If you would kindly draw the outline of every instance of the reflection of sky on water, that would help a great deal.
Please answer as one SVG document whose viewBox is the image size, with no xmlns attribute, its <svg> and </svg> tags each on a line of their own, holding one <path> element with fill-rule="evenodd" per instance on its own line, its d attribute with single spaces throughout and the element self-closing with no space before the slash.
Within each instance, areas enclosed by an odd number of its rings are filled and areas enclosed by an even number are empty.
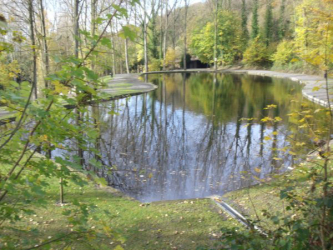
<svg viewBox="0 0 333 250">
<path fill-rule="evenodd" d="M 275 126 L 267 127 L 263 124 L 254 123 L 247 127 L 242 123 L 237 121 L 243 117 L 249 117 L 244 110 L 249 110 L 248 106 L 251 101 L 245 94 L 242 106 L 235 104 L 241 112 L 225 109 L 225 113 L 236 114 L 223 121 L 212 113 L 221 114 L 222 110 L 213 109 L 223 100 L 214 97 L 208 99 L 212 106 L 211 110 L 205 114 L 199 112 L 193 107 L 199 107 L 202 103 L 191 103 L 190 93 L 195 76 L 187 79 L 185 84 L 179 80 L 179 74 L 173 84 L 173 93 L 167 91 L 167 84 L 159 79 L 159 88 L 155 92 L 117 101 L 112 106 L 120 114 L 115 116 L 106 113 L 112 108 L 110 104 L 100 104 L 98 108 L 93 109 L 104 123 L 101 128 L 102 136 L 99 149 L 102 153 L 102 163 L 107 166 L 116 166 L 117 171 L 112 173 L 105 171 L 101 172 L 107 179 L 109 183 L 140 200 L 147 201 L 205 197 L 214 194 L 222 194 L 228 191 L 238 189 L 257 182 L 254 178 L 265 178 L 269 173 L 282 171 L 281 164 L 290 162 L 290 157 L 282 161 L 274 160 L 283 156 L 279 153 L 271 150 L 272 147 L 279 148 L 286 147 L 285 136 L 281 133 L 275 137 L 276 142 L 263 140 L 266 135 L 271 135 L 273 131 L 280 131 L 285 129 L 285 125 L 281 124 Z M 265 87 L 260 94 L 268 98 L 263 103 L 259 103 L 259 108 L 276 102 L 265 93 Z M 252 177 L 248 178 L 244 171 L 251 173 Z M 233 92 L 242 91 L 234 87 Z M 218 90 L 212 88 L 212 94 Z M 223 85 L 220 91 L 224 91 Z M 225 96 L 229 93 L 221 93 Z M 253 114 L 260 112 L 256 110 Z M 287 114 L 276 114 L 282 116 Z M 240 77 L 235 80 L 240 81 Z"/>
<path fill-rule="evenodd" d="M 103 170 L 99 170 L 99 175 L 105 177 L 109 184 L 142 201 L 149 201 L 204 197 L 246 187 L 258 183 L 258 179 L 266 178 L 272 173 L 281 173 L 291 164 L 291 156 L 271 149 L 287 147 L 286 132 L 292 128 L 287 122 L 290 109 L 298 109 L 297 102 L 290 102 L 301 98 L 300 86 L 288 81 L 243 75 L 203 74 L 169 74 L 150 76 L 150 80 L 160 87 L 154 92 L 112 102 L 97 104 L 90 108 L 90 117 L 98 118 L 98 126 L 101 132 L 101 139 L 90 146 L 101 152 L 101 158 L 97 158 L 104 166 Z M 273 126 L 258 121 L 266 116 L 279 116 L 284 120 Z M 255 120 L 245 127 L 247 122 L 239 119 L 255 117 Z M 279 107 L 273 110 L 265 110 L 266 105 L 275 104 Z M 85 153 L 85 161 L 95 157 L 93 153 Z M 53 152 L 53 157 L 63 153 L 57 150 Z M 75 141 L 67 142 L 75 148 Z M 118 115 L 112 115 L 109 111 L 115 111 Z M 264 140 L 268 136 L 275 140 Z M 280 132 L 273 136 L 272 132 Z"/>
</svg>

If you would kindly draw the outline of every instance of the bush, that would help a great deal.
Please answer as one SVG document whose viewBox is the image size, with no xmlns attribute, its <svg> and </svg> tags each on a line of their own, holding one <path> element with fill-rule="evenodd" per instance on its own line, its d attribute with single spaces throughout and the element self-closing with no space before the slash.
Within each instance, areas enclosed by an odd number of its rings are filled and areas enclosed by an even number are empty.
<svg viewBox="0 0 333 250">
<path fill-rule="evenodd" d="M 271 64 L 269 48 L 267 47 L 265 43 L 261 38 L 259 35 L 258 37 L 254 39 L 250 45 L 246 50 L 244 54 L 243 61 L 244 64 L 252 66 L 268 66 Z"/>
<path fill-rule="evenodd" d="M 150 64 L 148 65 L 149 71 L 160 71 L 161 69 L 161 61 L 158 59 L 153 58 L 150 60 Z"/>
<path fill-rule="evenodd" d="M 274 63 L 274 65 L 279 66 L 285 65 L 293 62 L 293 58 L 294 60 L 296 57 L 294 45 L 292 41 L 283 40 L 277 47 L 277 51 L 271 56 L 271 59 Z"/>
<path fill-rule="evenodd" d="M 176 57 L 176 53 L 174 49 L 170 48 L 168 48 L 167 51 L 165 61 L 165 67 L 170 68 L 174 68 L 175 64 Z"/>
</svg>

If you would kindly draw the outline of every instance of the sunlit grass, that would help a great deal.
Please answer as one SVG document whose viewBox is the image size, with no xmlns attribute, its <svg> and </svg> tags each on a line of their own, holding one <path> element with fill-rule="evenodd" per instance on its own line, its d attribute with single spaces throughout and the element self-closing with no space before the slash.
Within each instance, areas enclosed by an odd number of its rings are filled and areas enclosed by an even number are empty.
<svg viewBox="0 0 333 250">
<path fill-rule="evenodd" d="M 22 229 L 29 229 L 27 233 L 17 232 L 10 230 L 1 233 L 8 234 L 14 239 L 34 238 L 39 242 L 56 238 L 59 233 L 71 233 L 73 226 L 62 213 L 66 210 L 76 208 L 72 203 L 76 200 L 83 204 L 92 204 L 96 208 L 89 208 L 90 212 L 89 227 L 94 228 L 105 224 L 125 239 L 124 249 L 195 249 L 200 246 L 212 248 L 218 239 L 220 229 L 232 227 L 237 222 L 232 220 L 209 199 L 198 199 L 156 202 L 145 204 L 125 196 L 115 189 L 108 187 L 101 187 L 89 180 L 87 185 L 80 187 L 70 182 L 64 189 L 65 205 L 59 205 L 59 179 L 42 177 L 47 181 L 48 185 L 45 189 L 46 193 L 43 198 L 47 201 L 44 207 L 32 200 L 27 208 L 34 210 L 34 214 L 29 215 L 22 213 L 21 220 L 14 225 Z M 84 239 L 79 239 L 71 245 L 72 249 L 89 249 Z M 102 239 L 103 243 L 109 245 L 111 249 L 120 243 L 111 237 Z M 8 202 L 23 199 L 12 192 L 8 197 Z M 38 234 L 33 232 L 38 229 Z M 41 197 L 37 195 L 36 200 Z"/>
<path fill-rule="evenodd" d="M 282 191 L 289 187 L 293 187 L 296 193 L 306 196 L 317 197 L 321 190 L 315 189 L 317 190 L 311 192 L 312 180 L 309 176 L 313 168 L 321 168 L 320 165 L 324 163 L 322 159 L 315 159 L 310 162 L 306 162 L 302 163 L 293 170 L 285 173 L 282 175 L 273 175 L 270 181 L 263 181 L 259 184 L 248 188 L 245 188 L 228 193 L 223 196 L 228 202 L 250 219 L 256 221 L 258 216 L 263 226 L 270 228 L 275 227 L 272 221 L 266 218 L 263 213 L 264 209 L 272 215 L 284 215 L 292 213 L 294 211 L 289 211 L 285 208 L 289 205 L 287 199 L 281 199 L 281 191 Z M 329 166 L 331 176 L 330 174 L 329 179 L 333 180 L 332 169 L 333 171 L 333 165 L 331 162 Z"/>
</svg>

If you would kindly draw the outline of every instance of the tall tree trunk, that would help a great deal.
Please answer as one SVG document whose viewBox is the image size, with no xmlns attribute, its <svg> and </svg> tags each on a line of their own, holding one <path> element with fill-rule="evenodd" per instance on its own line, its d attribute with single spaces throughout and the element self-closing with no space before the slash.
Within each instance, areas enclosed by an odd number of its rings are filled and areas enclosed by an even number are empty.
<svg viewBox="0 0 333 250">
<path fill-rule="evenodd" d="M 91 0 L 91 28 L 90 26 L 91 30 L 91 34 L 93 38 L 94 37 L 96 32 L 96 21 L 95 23 L 96 15 L 96 10 L 97 0 Z M 94 70 L 95 68 L 95 56 L 92 56 L 91 65 L 91 69 Z"/>
<path fill-rule="evenodd" d="M 143 9 L 144 13 L 144 58 L 145 68 L 145 72 L 148 72 L 148 62 L 147 41 L 147 25 L 146 18 L 147 20 L 146 7 L 146 0 L 144 0 L 144 5 L 143 3 L 144 11 Z"/>
<path fill-rule="evenodd" d="M 73 17 L 74 29 L 73 31 L 74 35 L 74 54 L 75 58 L 78 58 L 79 56 L 79 9 L 79 1 L 81 0 L 75 0 L 74 3 L 74 19 Z M 83 167 L 84 163 L 84 155 L 80 139 L 78 139 L 78 156 L 80 160 L 80 163 Z M 77 126 L 81 126 L 82 116 L 81 118 L 82 115 L 80 111 L 80 101 L 78 101 L 76 111 L 76 122 Z M 77 90 L 76 91 L 76 96 L 80 95 L 79 94 Z"/>
<path fill-rule="evenodd" d="M 128 38 L 126 38 L 125 41 L 125 59 L 126 69 L 126 73 L 128 74 L 130 73 L 129 66 L 128 50 Z"/>
<path fill-rule="evenodd" d="M 48 45 L 46 37 L 47 36 L 46 31 L 45 19 L 44 12 L 43 0 L 40 0 L 41 21 L 42 28 L 42 32 L 43 40 L 42 38 L 43 46 L 44 61 L 45 67 L 45 74 L 46 76 L 49 75 L 50 71 L 49 58 Z M 45 88 L 48 88 L 49 86 L 49 85 L 48 81 L 44 79 L 45 83 Z"/>
<path fill-rule="evenodd" d="M 34 89 L 35 100 L 36 99 L 38 98 L 37 85 L 37 60 L 36 45 L 34 29 L 34 17 L 33 0 L 28 0 L 29 21 L 30 29 L 30 37 L 32 46 L 33 60 L 33 70 L 32 85 Z"/>
<path fill-rule="evenodd" d="M 163 70 L 167 69 L 166 68 L 166 58 L 167 46 L 167 42 L 168 26 L 168 19 L 169 15 L 168 10 L 168 1 L 166 1 L 166 10 L 165 14 L 166 12 L 165 19 L 166 19 L 165 22 L 165 27 L 163 37 Z"/>
<path fill-rule="evenodd" d="M 79 0 L 75 0 L 74 5 L 74 17 L 73 21 L 74 25 L 74 55 L 77 59 L 79 55 L 79 42 L 78 38 L 79 34 Z"/>
<path fill-rule="evenodd" d="M 113 31 L 113 26 L 111 22 L 110 24 L 111 34 L 111 38 L 112 54 L 112 63 L 113 61 L 112 70 L 113 71 L 112 74 L 115 75 L 116 73 L 116 65 L 115 50 L 114 36 Z"/>
<path fill-rule="evenodd" d="M 184 21 L 185 19 L 184 24 L 184 60 L 183 65 L 184 70 L 187 70 L 187 64 L 186 60 L 187 56 L 187 18 L 188 4 L 189 0 L 184 0 L 185 4 L 185 8 L 184 12 L 185 14 Z"/>
<path fill-rule="evenodd" d="M 217 71 L 217 48 L 218 32 L 218 0 L 215 0 L 215 29 L 214 50 L 214 70 Z"/>
<path fill-rule="evenodd" d="M 126 73 L 128 74 L 130 73 L 129 66 L 128 50 L 128 38 L 125 38 L 125 59 Z M 129 25 L 129 17 L 127 17 L 126 20 L 127 25 Z M 128 5 L 126 1 L 126 10 L 128 7 Z"/>
<path fill-rule="evenodd" d="M 163 1 L 161 0 L 159 2 L 161 11 L 160 18 L 160 44 L 159 59 L 162 60 L 163 52 L 163 37 L 164 37 L 163 35 L 165 31 L 163 31 Z M 167 11 L 166 10 L 165 15 L 167 15 Z"/>
</svg>

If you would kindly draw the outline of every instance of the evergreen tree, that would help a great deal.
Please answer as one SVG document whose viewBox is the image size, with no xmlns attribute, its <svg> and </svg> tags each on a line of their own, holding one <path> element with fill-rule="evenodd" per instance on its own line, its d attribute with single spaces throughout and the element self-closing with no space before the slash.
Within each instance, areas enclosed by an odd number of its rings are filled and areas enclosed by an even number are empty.
<svg viewBox="0 0 333 250">
<path fill-rule="evenodd" d="M 254 0 L 253 14 L 252 19 L 252 29 L 251 38 L 253 39 L 257 37 L 259 33 L 258 15 L 258 0 Z"/>
<path fill-rule="evenodd" d="M 278 26 L 278 39 L 281 40 L 284 38 L 285 34 L 285 22 L 284 17 L 285 19 L 284 15 L 285 9 L 285 0 L 281 0 L 280 13 L 279 21 Z"/>
<path fill-rule="evenodd" d="M 273 22 L 272 5 L 271 0 L 268 0 L 268 2 L 266 6 L 265 25 L 264 23 L 264 34 L 266 42 L 267 47 L 271 41 L 273 36 L 272 37 L 273 29 Z"/>
<path fill-rule="evenodd" d="M 242 0 L 242 24 L 241 22 L 242 26 L 242 38 L 245 43 L 248 39 L 248 37 L 249 33 L 248 35 L 247 24 L 247 19 L 246 4 L 245 0 Z"/>
</svg>

